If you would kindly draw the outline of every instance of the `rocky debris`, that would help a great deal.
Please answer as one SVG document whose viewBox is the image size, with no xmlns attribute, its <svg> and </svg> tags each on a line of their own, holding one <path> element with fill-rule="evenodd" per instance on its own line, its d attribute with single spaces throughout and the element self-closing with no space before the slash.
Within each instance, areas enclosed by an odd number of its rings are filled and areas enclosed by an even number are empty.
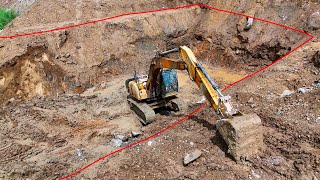
<svg viewBox="0 0 320 180">
<path fill-rule="evenodd" d="M 320 117 L 317 117 L 316 121 L 314 122 L 319 123 L 320 123 Z"/>
<path fill-rule="evenodd" d="M 127 135 L 119 133 L 115 133 L 114 135 L 114 139 L 118 139 L 124 142 L 128 141 L 129 137 Z"/>
<path fill-rule="evenodd" d="M 305 88 L 300 88 L 299 87 L 298 92 L 303 94 L 307 92 L 307 89 Z"/>
<path fill-rule="evenodd" d="M 148 141 L 147 144 L 149 146 L 150 146 L 155 142 L 151 140 L 152 141 Z"/>
<path fill-rule="evenodd" d="M 253 170 L 251 170 L 251 175 L 257 179 L 260 179 L 262 177 L 258 174 Z"/>
<path fill-rule="evenodd" d="M 120 133 L 115 133 L 112 135 L 115 137 L 111 140 L 110 145 L 114 147 L 121 147 L 121 146 L 123 143 L 128 141 L 129 137 L 128 135 Z"/>
<path fill-rule="evenodd" d="M 206 100 L 205 96 L 204 96 L 200 99 L 202 100 L 197 101 L 197 104 L 201 104 L 205 102 Z"/>
<path fill-rule="evenodd" d="M 131 136 L 135 138 L 136 137 L 140 136 L 142 133 L 141 131 L 132 131 L 131 134 Z"/>
<path fill-rule="evenodd" d="M 76 155 L 81 161 L 85 159 L 85 155 L 83 154 L 85 154 L 83 150 L 80 149 L 76 149 Z"/>
<path fill-rule="evenodd" d="M 252 17 L 248 18 L 247 17 L 247 22 L 245 27 L 244 28 L 245 32 L 246 31 L 250 30 L 253 24 L 253 20 L 254 21 Z"/>
<path fill-rule="evenodd" d="M 183 159 L 183 163 L 185 166 L 189 164 L 194 161 L 200 157 L 202 153 L 201 150 L 197 149 L 193 151 L 194 152 L 188 153 L 186 154 Z"/>
<path fill-rule="evenodd" d="M 280 166 L 284 161 L 285 163 L 285 159 L 283 157 L 279 156 L 273 156 L 271 157 L 266 158 L 263 160 L 267 163 L 265 164 L 270 164 L 274 166 Z"/>
<path fill-rule="evenodd" d="M 251 96 L 250 99 L 248 101 L 249 104 L 253 104 L 254 102 L 253 98 Z"/>
<path fill-rule="evenodd" d="M 309 17 L 308 22 L 308 27 L 313 30 L 316 30 L 320 28 L 320 14 L 319 12 L 315 12 Z"/>
<path fill-rule="evenodd" d="M 123 141 L 119 139 L 112 139 L 110 143 L 111 146 L 116 147 L 121 147 L 122 143 L 123 143 Z"/>
<path fill-rule="evenodd" d="M 58 48 L 62 48 L 68 39 L 68 36 L 69 32 L 67 31 L 64 31 L 60 32 L 58 36 L 59 38 L 58 42 L 57 43 Z"/>
<path fill-rule="evenodd" d="M 287 90 L 283 91 L 283 93 L 279 96 L 282 97 L 286 97 L 292 95 L 294 92 L 290 90 Z"/>
<path fill-rule="evenodd" d="M 312 91 L 312 89 L 307 87 L 303 87 L 305 88 L 300 88 L 299 87 L 298 92 L 302 94 Z"/>
</svg>

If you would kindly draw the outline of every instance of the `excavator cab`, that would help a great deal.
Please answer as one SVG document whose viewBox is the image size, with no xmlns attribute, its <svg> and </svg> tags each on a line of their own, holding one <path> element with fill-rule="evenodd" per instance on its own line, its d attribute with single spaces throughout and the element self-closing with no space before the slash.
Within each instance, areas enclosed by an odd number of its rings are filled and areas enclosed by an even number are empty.
<svg viewBox="0 0 320 180">
<path fill-rule="evenodd" d="M 178 92 L 178 83 L 177 72 L 173 69 L 162 69 L 161 72 L 161 77 L 160 81 L 161 85 L 160 84 L 161 90 L 160 94 L 161 98 L 171 97 L 172 96 L 176 96 Z"/>
</svg>

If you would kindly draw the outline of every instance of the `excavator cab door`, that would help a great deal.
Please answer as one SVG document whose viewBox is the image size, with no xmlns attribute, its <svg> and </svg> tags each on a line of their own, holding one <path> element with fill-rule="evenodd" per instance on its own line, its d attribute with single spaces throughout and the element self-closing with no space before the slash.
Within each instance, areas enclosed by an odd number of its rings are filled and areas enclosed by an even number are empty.
<svg viewBox="0 0 320 180">
<path fill-rule="evenodd" d="M 160 96 L 163 98 L 165 98 L 177 95 L 178 91 L 178 83 L 177 72 L 173 69 L 162 69 L 161 72 L 161 81 L 160 79 L 161 87 L 161 92 Z"/>
</svg>

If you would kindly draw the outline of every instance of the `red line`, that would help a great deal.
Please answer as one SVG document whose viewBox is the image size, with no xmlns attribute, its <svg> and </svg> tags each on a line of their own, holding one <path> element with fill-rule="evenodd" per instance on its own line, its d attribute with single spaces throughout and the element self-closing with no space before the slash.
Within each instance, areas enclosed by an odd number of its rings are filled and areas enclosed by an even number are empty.
<svg viewBox="0 0 320 180">
<path fill-rule="evenodd" d="M 0 36 L 1 39 L 9 38 L 13 39 L 14 38 L 37 35 L 68 29 L 101 22 L 106 21 L 117 18 L 128 16 L 146 14 L 151 13 L 155 13 L 165 11 L 175 10 L 179 9 L 192 7 L 196 6 L 205 8 L 217 11 L 231 14 L 244 17 L 250 17 L 256 20 L 268 23 L 284 28 L 292 30 L 305 35 L 309 36 L 310 38 L 302 43 L 298 46 L 282 57 L 273 62 L 265 67 L 253 73 L 248 75 L 241 79 L 225 87 L 222 91 L 224 91 L 238 83 L 255 75 L 265 70 L 273 65 L 278 62 L 282 60 L 293 52 L 300 48 L 314 38 L 311 34 L 298 29 L 267 20 L 258 18 L 252 16 L 226 10 L 216 8 L 203 4 L 189 4 L 189 5 L 173 7 L 174 8 L 168 8 L 138 12 L 135 12 L 118 15 L 101 19 L 95 20 L 90 21 L 63 27 L 40 31 L 22 34 L 18 34 L 10 36 Z M 109 153 L 102 157 L 85 166 L 71 174 L 58 179 L 63 180 L 75 176 L 85 170 L 108 157 L 115 154 L 142 143 L 159 135 L 172 128 L 178 124 L 184 121 L 204 107 L 206 103 L 203 103 L 202 105 L 189 114 L 178 120 L 172 124 L 156 133 L 146 138 L 114 151 Z"/>
</svg>

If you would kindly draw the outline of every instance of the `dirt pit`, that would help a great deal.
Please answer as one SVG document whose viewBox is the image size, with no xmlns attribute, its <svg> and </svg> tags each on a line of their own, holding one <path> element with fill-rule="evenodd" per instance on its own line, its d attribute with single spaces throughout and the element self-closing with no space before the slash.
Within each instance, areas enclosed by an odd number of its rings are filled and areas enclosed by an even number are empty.
<svg viewBox="0 0 320 180">
<path fill-rule="evenodd" d="M 66 31 L 14 40 L 5 40 L 0 42 L 0 89 L 1 93 L 0 124 L 0 179 L 57 179 L 73 172 L 110 152 L 147 137 L 171 124 L 196 108 L 202 95 L 185 72 L 178 72 L 180 90 L 178 101 L 181 111 L 164 115 L 157 114 L 157 121 L 147 126 L 142 126 L 138 118 L 130 109 L 126 101 L 127 94 L 124 84 L 125 80 L 132 77 L 134 69 L 140 74 L 146 74 L 151 58 L 160 50 L 166 50 L 182 45 L 186 45 L 192 48 L 198 58 L 220 86 L 224 87 L 271 63 L 304 41 L 307 37 L 280 28 L 258 22 L 248 31 L 243 31 L 242 26 L 246 19 L 199 8 L 192 8 L 179 11 L 146 15 L 142 17 L 124 18 L 113 21 Z M 311 42 L 271 68 L 225 91 L 226 95 L 231 95 L 233 101 L 243 113 L 257 113 L 262 120 L 264 137 L 265 151 L 238 164 L 228 154 L 226 145 L 214 126 L 217 119 L 213 110 L 208 106 L 187 120 L 155 138 L 110 157 L 94 165 L 75 177 L 75 179 L 280 179 L 320 179 L 320 138 L 320 105 L 318 81 L 320 72 L 313 57 L 320 45 L 316 42 Z M 145 10 L 180 5 L 188 2 L 168 1 L 158 2 L 140 1 L 140 6 L 125 1 L 121 6 L 111 1 L 82 2 L 73 11 L 73 1 L 48 1 L 51 8 L 44 11 L 47 3 L 37 2 L 0 35 L 22 31 L 16 27 L 24 27 L 26 31 L 30 31 L 57 25 L 55 21 L 61 21 L 62 25 L 83 20 L 105 17 L 129 11 Z M 264 1 L 246 7 L 246 3 L 215 1 L 204 2 L 218 7 L 282 21 L 280 17 L 299 2 L 289 2 L 279 5 Z M 202 153 L 201 157 L 187 166 L 183 166 L 182 157 L 196 149 L 200 149 Z M 284 23 L 298 27 L 303 26 L 302 17 L 288 16 Z M 41 22 L 35 27 L 24 19 L 39 16 L 40 11 Z M 66 17 L 48 18 L 61 6 Z M 294 9 L 297 15 L 301 10 L 307 14 L 313 11 L 302 4 L 303 9 Z M 116 140 L 119 134 L 125 136 L 121 144 Z M 141 132 L 140 136 L 132 136 L 132 132 Z M 64 18 L 74 18 L 74 20 L 64 22 Z"/>
</svg>

